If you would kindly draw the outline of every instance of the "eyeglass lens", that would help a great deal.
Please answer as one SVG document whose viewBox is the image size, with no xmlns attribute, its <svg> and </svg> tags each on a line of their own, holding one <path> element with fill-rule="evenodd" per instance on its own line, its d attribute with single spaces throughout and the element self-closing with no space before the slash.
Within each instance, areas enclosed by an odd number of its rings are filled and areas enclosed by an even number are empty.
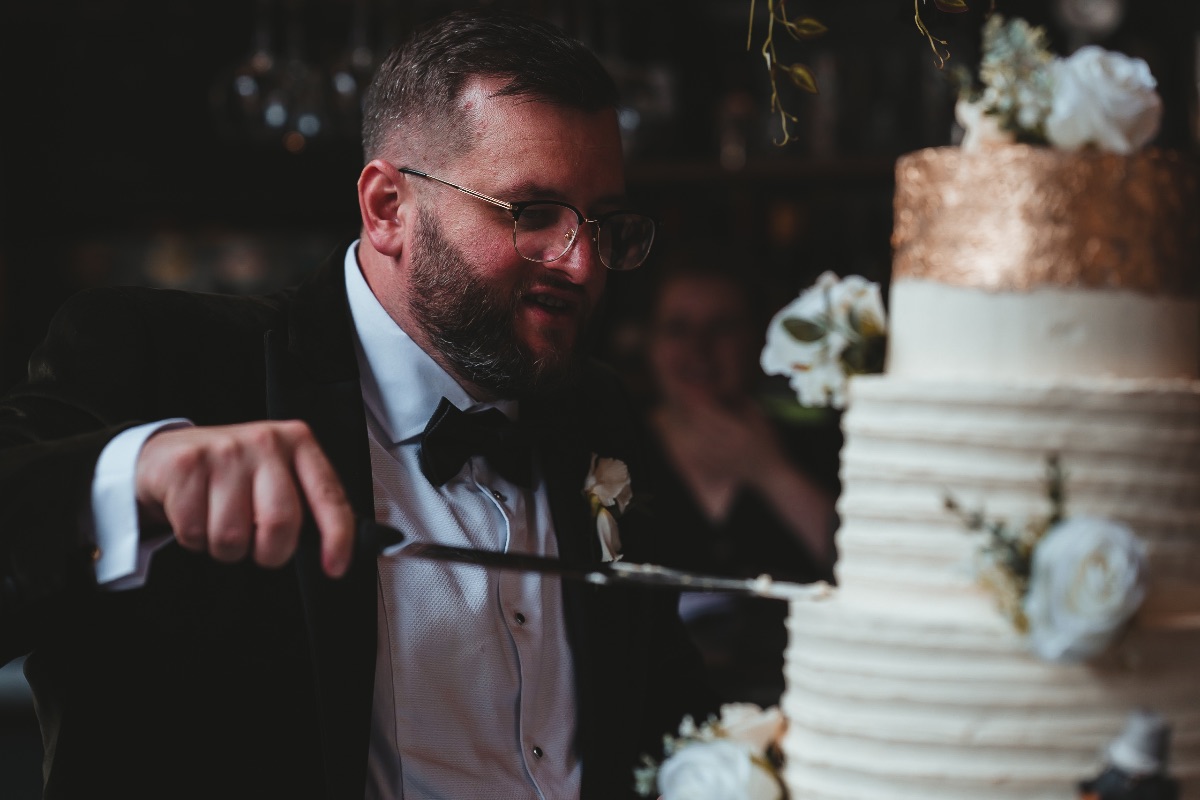
<svg viewBox="0 0 1200 800">
<path fill-rule="evenodd" d="M 514 228 L 514 244 L 519 254 L 526 259 L 542 262 L 554 261 L 563 256 L 573 243 L 580 223 L 576 212 L 571 208 L 555 204 L 534 203 L 521 209 Z M 598 255 L 606 267 L 615 270 L 627 270 L 636 268 L 646 259 L 654 237 L 654 221 L 645 215 L 623 212 L 602 217 L 599 222 L 596 240 Z"/>
</svg>

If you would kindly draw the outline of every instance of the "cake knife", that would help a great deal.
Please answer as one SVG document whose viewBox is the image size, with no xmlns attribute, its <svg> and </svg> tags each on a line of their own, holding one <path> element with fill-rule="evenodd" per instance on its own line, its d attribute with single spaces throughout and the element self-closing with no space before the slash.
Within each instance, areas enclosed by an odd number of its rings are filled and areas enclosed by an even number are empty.
<svg viewBox="0 0 1200 800">
<path fill-rule="evenodd" d="M 596 563 L 577 562 L 529 554 L 503 552 L 416 541 L 403 542 L 407 537 L 397 529 L 371 520 L 363 519 L 358 521 L 358 539 L 368 549 L 382 555 L 424 559 L 474 565 L 489 569 L 512 570 L 541 573 L 603 586 L 636 585 L 688 591 L 736 594 L 783 600 L 819 600 L 832 596 L 833 590 L 827 583 L 800 584 L 776 581 L 766 575 L 750 579 L 722 577 L 678 570 L 657 565 L 619 561 Z"/>
</svg>

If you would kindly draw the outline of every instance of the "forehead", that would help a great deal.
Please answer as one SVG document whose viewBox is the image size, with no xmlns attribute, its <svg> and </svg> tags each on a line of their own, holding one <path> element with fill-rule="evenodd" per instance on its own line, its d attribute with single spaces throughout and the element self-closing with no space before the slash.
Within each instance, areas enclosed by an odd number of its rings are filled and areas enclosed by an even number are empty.
<svg viewBox="0 0 1200 800">
<path fill-rule="evenodd" d="M 664 284 L 660 292 L 659 315 L 693 314 L 741 316 L 748 308 L 742 291 L 730 281 L 711 275 L 672 276 Z"/>
<path fill-rule="evenodd" d="M 455 162 L 455 169 L 464 179 L 483 180 L 495 191 L 522 194 L 537 193 L 550 199 L 563 198 L 588 203 L 621 197 L 624 192 L 623 155 L 615 111 L 607 109 L 592 112 L 566 107 L 529 97 L 494 96 L 503 83 L 496 79 L 476 80 L 466 88 L 460 100 L 464 112 L 477 134 L 474 147 Z"/>
</svg>

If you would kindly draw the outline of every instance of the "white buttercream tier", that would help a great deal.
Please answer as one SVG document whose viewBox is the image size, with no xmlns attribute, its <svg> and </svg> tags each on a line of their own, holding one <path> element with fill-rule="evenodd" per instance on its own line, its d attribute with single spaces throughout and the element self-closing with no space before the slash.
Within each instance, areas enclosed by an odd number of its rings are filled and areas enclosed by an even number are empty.
<svg viewBox="0 0 1200 800">
<path fill-rule="evenodd" d="M 1156 598 L 1196 597 L 1200 575 L 1200 383 L 1184 381 L 1079 380 L 1071 384 L 1026 382 L 1012 385 L 923 381 L 891 376 L 854 379 L 844 429 L 837 594 L 830 601 L 792 604 L 784 711 L 789 719 L 785 775 L 794 800 L 977 800 L 983 798 L 1075 800 L 1077 783 L 1099 772 L 1103 748 L 1119 732 L 1131 710 L 1144 704 L 1166 715 L 1173 725 L 1171 773 L 1183 782 L 1185 800 L 1200 799 L 1200 631 L 1169 629 L 1160 618 L 1145 617 L 1106 656 L 1085 665 L 1065 666 L 1039 662 L 975 580 L 972 567 L 980 540 L 943 506 L 947 492 L 969 510 L 982 509 L 989 517 L 1028 518 L 1047 514 L 1045 458 L 1057 452 L 1066 475 L 1066 513 L 1109 516 L 1126 522 L 1148 545 L 1150 578 Z"/>
<path fill-rule="evenodd" d="M 1157 378 L 1195 378 L 1200 370 L 1200 304 L 1193 298 L 1147 294 L 1131 290 L 1043 287 L 1021 292 L 1000 292 L 921 279 L 895 278 L 889 290 L 890 332 L 887 373 L 897 377 L 998 382 L 1010 377 L 1020 381 L 1080 377 Z"/>
</svg>

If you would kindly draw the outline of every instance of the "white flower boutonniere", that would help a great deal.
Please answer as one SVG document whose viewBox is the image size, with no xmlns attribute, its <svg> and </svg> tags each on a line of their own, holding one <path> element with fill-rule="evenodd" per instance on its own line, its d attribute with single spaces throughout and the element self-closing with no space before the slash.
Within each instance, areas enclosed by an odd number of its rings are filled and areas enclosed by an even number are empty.
<svg viewBox="0 0 1200 800">
<path fill-rule="evenodd" d="M 590 468 L 582 491 L 589 501 L 602 551 L 602 562 L 620 561 L 623 550 L 615 517 L 623 513 L 632 498 L 631 480 L 626 464 L 618 459 L 603 457 L 593 454 Z"/>
</svg>

